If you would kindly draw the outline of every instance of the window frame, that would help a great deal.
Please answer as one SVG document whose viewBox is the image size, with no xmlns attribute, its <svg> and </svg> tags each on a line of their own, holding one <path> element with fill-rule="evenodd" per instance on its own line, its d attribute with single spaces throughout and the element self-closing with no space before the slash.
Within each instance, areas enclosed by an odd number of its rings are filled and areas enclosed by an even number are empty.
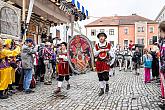
<svg viewBox="0 0 165 110">
<path fill-rule="evenodd" d="M 115 35 L 115 29 L 109 29 L 109 35 Z"/>
<path fill-rule="evenodd" d="M 151 26 L 149 28 L 149 33 L 154 33 L 154 28 L 155 27 Z M 151 30 L 152 27 L 152 32 Z"/>
<path fill-rule="evenodd" d="M 96 36 L 96 29 L 91 29 L 91 36 Z M 93 34 L 92 35 L 92 33 L 93 33 Z"/>
<path fill-rule="evenodd" d="M 105 31 L 105 29 L 100 29 L 100 33 L 104 33 Z"/>
<path fill-rule="evenodd" d="M 129 30 L 127 26 L 125 29 L 124 27 L 124 34 L 127 35 L 129 34 Z M 126 30 L 127 30 L 127 31 L 126 32 Z"/>
</svg>

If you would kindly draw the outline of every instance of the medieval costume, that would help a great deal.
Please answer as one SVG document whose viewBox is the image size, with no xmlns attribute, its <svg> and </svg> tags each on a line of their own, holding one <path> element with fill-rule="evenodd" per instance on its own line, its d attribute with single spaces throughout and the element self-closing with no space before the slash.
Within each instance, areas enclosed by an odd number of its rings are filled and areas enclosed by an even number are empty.
<svg viewBox="0 0 165 110">
<path fill-rule="evenodd" d="M 13 56 L 17 56 L 20 52 L 20 47 L 18 46 L 17 45 L 16 49 L 12 50 L 11 52 L 10 47 L 12 40 L 10 39 L 6 39 L 5 42 L 5 46 L 6 46 L 5 48 L 1 50 L 0 55 L 0 72 L 1 70 L 0 74 L 1 73 L 0 77 L 1 75 L 0 80 L 0 98 L 6 98 L 8 97 L 4 95 L 4 90 L 6 90 L 7 89 L 9 85 L 11 85 L 14 80 L 15 82 L 15 71 L 12 72 L 12 67 L 10 65 L 10 61 L 9 57 Z"/>
<path fill-rule="evenodd" d="M 103 95 L 104 93 L 104 87 L 105 85 L 104 85 L 106 81 L 106 87 L 105 90 L 106 94 L 109 90 L 109 83 L 108 85 L 109 77 L 109 72 L 110 66 L 114 63 L 109 61 L 111 60 L 109 59 L 113 59 L 115 57 L 111 54 L 110 50 L 111 48 L 111 44 L 105 41 L 105 40 L 107 37 L 108 36 L 104 33 L 99 33 L 97 37 L 100 39 L 101 35 L 102 36 L 106 38 L 101 42 L 101 41 L 95 45 L 94 54 L 94 55 L 96 58 L 96 69 L 98 76 L 101 90 L 99 94 L 99 96 Z"/>
<path fill-rule="evenodd" d="M 65 77 L 65 81 L 66 80 L 68 84 L 67 85 L 67 90 L 70 89 L 69 78 L 70 80 L 69 73 L 69 67 L 67 55 L 67 50 L 65 49 L 67 48 L 63 49 L 63 45 L 65 45 L 66 48 L 66 44 L 67 45 L 65 42 L 61 43 L 62 47 L 61 52 L 59 52 L 57 56 L 58 68 L 58 87 L 56 91 L 54 92 L 57 93 L 61 92 L 62 83 L 63 83 Z"/>
</svg>

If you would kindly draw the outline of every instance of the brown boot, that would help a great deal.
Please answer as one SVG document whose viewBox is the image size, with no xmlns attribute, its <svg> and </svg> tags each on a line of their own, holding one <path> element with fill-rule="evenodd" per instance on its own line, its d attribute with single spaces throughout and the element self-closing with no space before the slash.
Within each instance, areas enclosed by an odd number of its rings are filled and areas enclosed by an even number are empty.
<svg viewBox="0 0 165 110">
<path fill-rule="evenodd" d="M 61 92 L 61 88 L 59 86 L 56 91 L 53 92 L 56 94 L 57 94 Z"/>
</svg>

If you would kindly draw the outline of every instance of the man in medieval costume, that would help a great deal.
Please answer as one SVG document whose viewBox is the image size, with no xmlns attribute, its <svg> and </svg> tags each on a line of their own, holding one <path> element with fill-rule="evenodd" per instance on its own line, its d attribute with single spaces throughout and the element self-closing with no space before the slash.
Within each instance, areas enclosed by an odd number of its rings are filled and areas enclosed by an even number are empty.
<svg viewBox="0 0 165 110">
<path fill-rule="evenodd" d="M 70 87 L 69 78 L 70 80 L 69 73 L 69 67 L 67 55 L 67 44 L 68 43 L 65 42 L 61 43 L 61 49 L 58 53 L 57 55 L 58 69 L 58 85 L 56 86 L 58 86 L 56 91 L 55 92 L 56 95 L 57 93 L 61 92 L 62 82 L 63 84 L 64 79 L 64 77 L 67 82 L 67 90 L 71 89 L 70 88 Z"/>
<path fill-rule="evenodd" d="M 112 65 L 115 62 L 109 62 L 112 60 L 109 60 L 114 58 L 114 56 L 110 50 L 111 50 L 111 44 L 106 41 L 107 35 L 104 33 L 99 33 L 97 36 L 99 40 L 98 44 L 97 42 L 94 49 L 94 55 L 96 58 L 96 69 L 98 76 L 100 85 L 100 89 L 99 96 L 102 96 L 104 93 L 104 86 L 105 88 L 105 92 L 108 93 L 109 89 L 109 83 L 108 85 L 109 77 L 109 70 Z"/>
</svg>

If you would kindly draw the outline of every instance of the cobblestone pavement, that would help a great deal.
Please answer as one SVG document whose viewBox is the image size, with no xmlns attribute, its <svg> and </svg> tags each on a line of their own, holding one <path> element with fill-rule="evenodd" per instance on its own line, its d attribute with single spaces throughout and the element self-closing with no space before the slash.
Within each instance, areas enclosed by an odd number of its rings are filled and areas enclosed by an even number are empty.
<svg viewBox="0 0 165 110">
<path fill-rule="evenodd" d="M 38 85 L 36 89 L 34 89 L 36 92 L 32 94 L 17 93 L 17 94 L 5 100 L 0 100 L 0 110 L 159 110 L 158 104 L 160 103 L 159 97 L 160 95 L 159 87 L 154 83 L 152 83 L 145 85 L 143 81 L 143 75 L 137 76 L 132 74 L 134 73 L 130 72 L 119 72 L 116 68 L 116 72 L 115 76 L 111 77 L 109 82 L 110 84 L 110 90 L 109 94 L 104 94 L 104 95 L 100 97 L 98 96 L 99 88 L 98 82 L 97 75 L 95 72 L 91 72 L 86 74 L 74 76 L 71 77 L 71 88 L 70 90 L 66 90 L 66 81 L 63 85 L 63 89 L 62 87 L 63 92 L 57 96 L 54 95 L 53 92 L 55 90 L 57 81 L 54 81 L 52 85 L 47 86 L 42 84 Z"/>
</svg>

